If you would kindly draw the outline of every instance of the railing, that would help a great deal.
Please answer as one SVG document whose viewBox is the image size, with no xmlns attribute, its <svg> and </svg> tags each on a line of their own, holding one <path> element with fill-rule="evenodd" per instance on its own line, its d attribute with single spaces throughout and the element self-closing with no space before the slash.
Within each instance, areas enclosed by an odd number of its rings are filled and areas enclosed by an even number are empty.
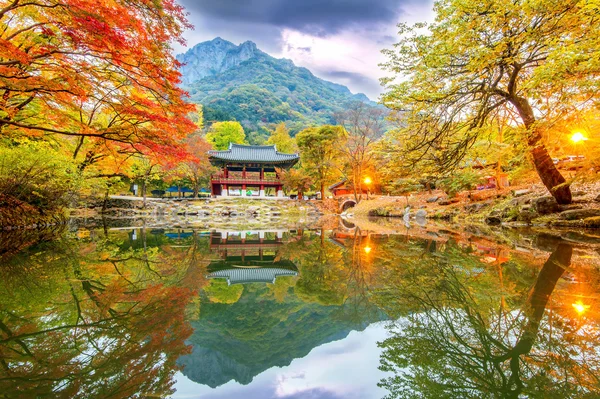
<svg viewBox="0 0 600 399">
<path fill-rule="evenodd" d="M 237 176 L 235 177 L 226 177 L 222 175 L 214 175 L 210 177 L 212 183 L 234 185 L 254 185 L 277 184 L 282 184 L 280 179 L 273 177 L 265 177 L 261 180 L 260 177 L 247 177 L 245 178 Z"/>
</svg>

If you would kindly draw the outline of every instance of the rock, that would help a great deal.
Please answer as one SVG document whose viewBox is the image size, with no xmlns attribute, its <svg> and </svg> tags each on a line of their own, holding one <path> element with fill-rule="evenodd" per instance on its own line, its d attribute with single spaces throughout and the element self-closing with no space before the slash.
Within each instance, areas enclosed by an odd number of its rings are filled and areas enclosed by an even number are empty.
<svg viewBox="0 0 600 399">
<path fill-rule="evenodd" d="M 532 211 L 525 210 L 520 212 L 519 213 L 516 218 L 517 221 L 524 222 L 528 224 L 538 215 L 534 212 L 530 212 Z"/>
<path fill-rule="evenodd" d="M 534 200 L 534 207 L 537 213 L 541 215 L 544 215 L 552 213 L 559 212 L 561 208 L 554 198 L 550 196 L 545 197 L 541 197 Z"/>
<path fill-rule="evenodd" d="M 418 218 L 425 218 L 427 215 L 427 211 L 423 209 L 419 209 L 415 214 L 415 217 Z"/>
<path fill-rule="evenodd" d="M 579 196 L 583 196 L 587 194 L 585 191 L 580 190 L 572 192 L 572 196 L 574 197 Z"/>
<path fill-rule="evenodd" d="M 583 206 L 578 204 L 571 204 L 567 205 L 559 205 L 559 208 L 561 212 L 563 212 L 569 210 L 574 210 L 583 209 Z"/>
<path fill-rule="evenodd" d="M 426 202 L 431 203 L 437 202 L 440 198 L 441 197 L 435 196 L 433 197 L 431 197 L 426 200 Z M 599 197 L 600 199 L 600 196 Z"/>
<path fill-rule="evenodd" d="M 585 227 L 592 228 L 600 228 L 600 217 L 591 217 L 590 218 L 586 218 L 583 222 Z"/>
<path fill-rule="evenodd" d="M 410 218 L 410 207 L 406 207 L 404 213 L 403 218 L 405 222 L 408 222 Z"/>
<path fill-rule="evenodd" d="M 570 210 L 562 212 L 560 215 L 561 218 L 567 220 L 575 220 L 591 218 L 600 216 L 600 209 L 581 209 L 577 210 Z"/>
<path fill-rule="evenodd" d="M 465 212 L 470 213 L 476 213 L 479 211 L 484 207 L 485 207 L 485 204 L 481 203 L 473 203 L 475 204 L 470 204 L 465 206 L 464 208 Z"/>
<path fill-rule="evenodd" d="M 600 202 L 600 195 L 598 195 L 595 199 L 596 202 Z"/>
<path fill-rule="evenodd" d="M 514 190 L 512 193 L 514 197 L 519 197 L 527 194 L 531 192 L 531 190 L 527 189 L 522 189 L 520 190 Z"/>
<path fill-rule="evenodd" d="M 439 202 L 440 205 L 450 205 L 450 204 L 459 202 L 460 200 L 459 198 L 455 198 L 447 199 L 447 198 L 440 201 Z"/>
<path fill-rule="evenodd" d="M 485 220 L 486 224 L 491 225 L 500 225 L 502 222 L 501 218 L 497 216 L 487 216 Z"/>
</svg>

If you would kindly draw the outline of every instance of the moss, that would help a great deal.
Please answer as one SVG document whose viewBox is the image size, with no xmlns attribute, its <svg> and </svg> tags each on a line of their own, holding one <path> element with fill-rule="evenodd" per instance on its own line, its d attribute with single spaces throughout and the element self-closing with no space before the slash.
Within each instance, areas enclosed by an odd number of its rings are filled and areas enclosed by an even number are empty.
<svg viewBox="0 0 600 399">
<path fill-rule="evenodd" d="M 600 228 L 600 216 L 596 216 L 598 217 L 592 217 L 584 219 L 583 222 L 584 226 L 588 228 Z"/>
<path fill-rule="evenodd" d="M 377 209 L 372 209 L 368 211 L 368 216 L 374 216 L 385 217 L 390 216 L 390 211 L 384 208 L 375 208 Z"/>
</svg>

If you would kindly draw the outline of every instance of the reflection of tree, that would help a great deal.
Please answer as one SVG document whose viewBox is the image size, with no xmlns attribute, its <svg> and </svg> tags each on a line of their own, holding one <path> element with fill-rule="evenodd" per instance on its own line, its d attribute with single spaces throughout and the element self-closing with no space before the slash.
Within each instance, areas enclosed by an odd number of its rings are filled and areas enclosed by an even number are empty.
<svg viewBox="0 0 600 399">
<path fill-rule="evenodd" d="M 152 249 L 124 249 L 109 240 L 88 243 L 58 242 L 40 252 L 34 251 L 16 257 L 9 263 L 34 272 L 26 274 L 3 274 L 0 285 L 0 390 L 8 397 L 123 397 L 150 395 L 164 396 L 171 392 L 176 359 L 187 350 L 183 340 L 192 332 L 184 320 L 184 310 L 191 294 L 190 290 L 169 284 L 172 280 L 172 270 L 158 261 L 158 252 Z M 4 272 L 18 268 L 3 267 Z"/>
<path fill-rule="evenodd" d="M 404 316 L 391 328 L 392 336 L 380 344 L 384 349 L 381 369 L 395 373 L 380 384 L 388 389 L 390 398 L 450 398 L 461 397 L 484 398 L 515 398 L 523 396 L 545 398 L 581 397 L 598 391 L 600 385 L 597 376 L 600 369 L 600 358 L 593 345 L 589 345 L 590 333 L 597 340 L 597 332 L 578 330 L 578 326 L 565 317 L 559 318 L 551 326 L 543 316 L 551 294 L 571 261 L 572 247 L 561 242 L 544 265 L 523 305 L 521 292 L 501 292 L 487 273 L 479 271 L 485 266 L 473 258 L 453 250 L 447 250 L 444 256 L 422 256 L 418 266 L 407 264 L 399 281 L 391 284 L 397 291 L 383 295 L 380 299 L 389 312 Z M 413 303 L 412 313 L 397 307 L 408 303 Z M 507 297 L 508 308 L 501 305 L 503 297 Z M 402 298 L 395 301 L 388 301 L 392 295 Z"/>
<path fill-rule="evenodd" d="M 344 302 L 344 282 L 341 276 L 342 260 L 344 249 L 333 244 L 325 239 L 325 231 L 321 230 L 320 237 L 305 235 L 298 240 L 286 246 L 285 253 L 295 262 L 299 269 L 299 277 L 294 290 L 298 296 L 307 302 L 313 302 L 325 305 L 338 305 Z"/>
<path fill-rule="evenodd" d="M 377 250 L 375 243 L 371 241 L 368 233 L 363 234 L 360 228 L 355 228 L 349 244 L 348 252 L 344 258 L 344 266 L 342 270 L 345 290 L 345 301 L 342 310 L 343 314 L 339 316 L 345 320 L 351 320 L 358 324 L 366 321 L 379 320 L 381 317 L 376 307 L 370 301 L 369 293 L 375 280 L 374 269 L 373 265 L 375 253 L 370 252 Z"/>
</svg>

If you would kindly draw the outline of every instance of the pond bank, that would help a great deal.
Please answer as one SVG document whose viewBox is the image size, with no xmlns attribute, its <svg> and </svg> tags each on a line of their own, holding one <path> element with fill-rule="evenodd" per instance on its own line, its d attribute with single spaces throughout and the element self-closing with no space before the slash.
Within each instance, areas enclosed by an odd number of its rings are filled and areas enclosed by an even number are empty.
<svg viewBox="0 0 600 399">
<path fill-rule="evenodd" d="M 562 227 L 594 229 L 600 228 L 600 205 L 599 184 L 576 185 L 573 190 L 573 202 L 568 205 L 559 205 L 542 186 L 531 186 L 527 188 L 514 188 L 503 190 L 484 190 L 477 192 L 468 192 L 454 198 L 449 198 L 441 190 L 407 197 L 378 197 L 374 199 L 361 201 L 355 208 L 348 210 L 347 214 L 358 217 L 375 216 L 403 218 L 407 220 L 415 219 L 435 219 L 458 222 L 469 222 L 493 225 Z"/>
<path fill-rule="evenodd" d="M 125 199 L 118 198 L 109 200 L 103 213 L 101 207 L 93 207 L 83 210 L 74 210 L 70 213 L 72 217 L 94 220 L 100 224 L 103 217 L 112 220 L 135 220 L 135 224 L 144 224 L 159 228 L 163 226 L 196 227 L 220 227 L 233 225 L 240 227 L 251 228 L 259 226 L 283 226 L 310 223 L 320 219 L 322 214 L 316 207 L 309 203 L 301 201 L 283 200 L 272 200 L 241 198 L 193 199 L 171 200 L 154 199 L 147 201 L 145 207 L 142 199 Z"/>
</svg>

